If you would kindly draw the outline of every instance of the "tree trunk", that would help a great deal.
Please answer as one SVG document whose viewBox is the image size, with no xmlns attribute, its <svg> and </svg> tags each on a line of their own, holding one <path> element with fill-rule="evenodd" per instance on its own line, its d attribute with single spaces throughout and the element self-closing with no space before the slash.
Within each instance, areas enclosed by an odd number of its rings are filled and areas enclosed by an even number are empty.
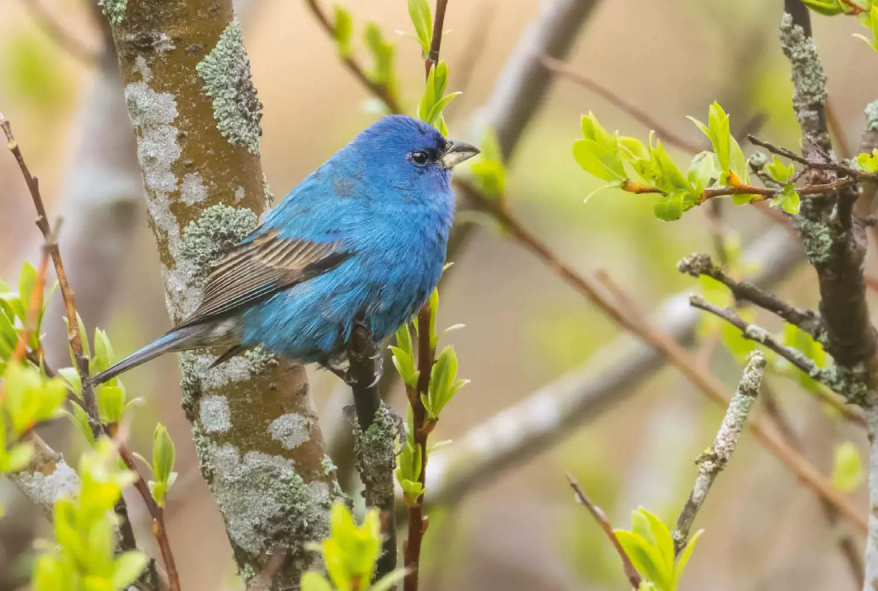
<svg viewBox="0 0 878 591">
<path fill-rule="evenodd" d="M 261 106 L 251 80 L 249 62 L 230 0 L 104 0 L 104 12 L 112 24 L 128 110 L 135 129 L 151 226 L 156 238 L 162 266 L 169 314 L 176 323 L 194 310 L 211 263 L 229 246 L 252 231 L 268 204 L 269 192 L 263 177 L 259 155 Z M 297 589 L 302 571 L 315 564 L 302 545 L 327 535 L 329 506 L 341 495 L 310 398 L 304 370 L 256 350 L 208 370 L 219 351 L 184 353 L 181 358 L 184 411 L 190 420 L 201 469 L 222 512 L 239 570 L 246 582 L 259 574 L 272 554 L 285 553 L 284 563 L 273 579 L 271 589 Z"/>
</svg>

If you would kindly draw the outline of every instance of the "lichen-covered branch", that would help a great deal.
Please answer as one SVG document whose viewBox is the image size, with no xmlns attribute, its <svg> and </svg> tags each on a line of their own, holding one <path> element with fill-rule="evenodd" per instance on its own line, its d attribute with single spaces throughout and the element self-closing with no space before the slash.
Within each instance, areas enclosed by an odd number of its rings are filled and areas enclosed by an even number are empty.
<svg viewBox="0 0 878 591">
<path fill-rule="evenodd" d="M 749 357 L 741 379 L 728 407 L 726 414 L 711 447 L 699 456 L 696 462 L 698 469 L 698 475 L 689 497 L 678 519 L 676 527 L 672 534 L 677 554 L 686 546 L 689 538 L 691 527 L 715 480 L 730 460 L 759 391 L 763 378 L 766 360 L 762 352 L 754 351 Z"/>
<path fill-rule="evenodd" d="M 713 278 L 729 288 L 736 300 L 750 302 L 766 310 L 775 314 L 787 322 L 799 327 L 816 339 L 820 337 L 821 324 L 819 315 L 812 311 L 800 309 L 765 291 L 745 281 L 738 281 L 728 276 L 721 267 L 713 262 L 710 256 L 704 253 L 697 253 L 680 260 L 677 265 L 678 270 L 696 278 L 703 275 Z"/>
<path fill-rule="evenodd" d="M 36 433 L 30 432 L 21 439 L 31 444 L 34 450 L 34 455 L 27 467 L 20 471 L 9 475 L 10 479 L 24 495 L 29 500 L 42 509 L 48 519 L 52 520 L 55 501 L 62 496 L 76 494 L 80 487 L 80 480 L 75 470 L 68 465 L 61 454 L 50 448 Z"/>
<path fill-rule="evenodd" d="M 253 85 L 241 30 L 229 0 L 172 0 L 158 4 L 147 0 L 107 0 L 102 6 L 111 23 L 146 191 L 150 224 L 158 244 L 169 314 L 176 323 L 195 309 L 211 263 L 223 253 L 228 244 L 241 239 L 253 229 L 266 206 L 266 188 L 259 158 L 261 106 Z M 297 589 L 302 571 L 314 565 L 315 558 L 305 552 L 304 543 L 326 537 L 330 502 L 340 497 L 331 462 L 326 461 L 323 438 L 316 419 L 303 370 L 255 350 L 208 370 L 219 351 L 190 352 L 181 356 L 184 411 L 191 422 L 201 468 L 222 513 L 240 573 L 247 582 L 260 574 L 273 553 L 284 553 L 285 559 L 272 580 L 272 589 Z"/>
<path fill-rule="evenodd" d="M 847 380 L 844 372 L 835 367 L 827 369 L 821 368 L 812 360 L 796 349 L 782 344 L 763 327 L 745 322 L 733 309 L 720 307 L 708 302 L 699 295 L 694 295 L 689 299 L 692 306 L 708 312 L 724 320 L 739 329 L 743 338 L 762 344 L 782 357 L 792 365 L 812 378 L 838 393 L 844 395 L 851 395 L 851 385 Z M 851 422 L 862 427 L 866 427 L 866 420 L 860 409 L 855 406 L 849 406 L 831 394 L 818 389 L 815 394 L 825 403 Z"/>
<path fill-rule="evenodd" d="M 378 509 L 382 515 L 382 533 L 384 537 L 382 554 L 376 565 L 376 580 L 395 570 L 397 562 L 397 551 L 394 503 L 394 470 L 396 466 L 395 442 L 398 429 L 390 408 L 384 405 L 379 394 L 378 381 L 380 374 L 381 353 L 368 330 L 360 324 L 356 324 L 348 348 L 349 369 L 348 374 L 354 399 L 356 422 L 353 428 L 354 449 L 357 469 L 364 487 L 364 496 L 367 507 Z"/>
</svg>

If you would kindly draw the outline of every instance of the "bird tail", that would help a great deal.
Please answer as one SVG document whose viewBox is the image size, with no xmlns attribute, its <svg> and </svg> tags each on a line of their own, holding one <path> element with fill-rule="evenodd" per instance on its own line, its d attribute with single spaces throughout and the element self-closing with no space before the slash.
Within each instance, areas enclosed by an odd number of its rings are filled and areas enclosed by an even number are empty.
<svg viewBox="0 0 878 591">
<path fill-rule="evenodd" d="M 215 328 L 211 323 L 176 328 L 162 337 L 156 340 L 97 375 L 91 377 L 85 382 L 93 386 L 103 383 L 166 352 L 181 351 L 205 345 L 204 338 Z"/>
</svg>

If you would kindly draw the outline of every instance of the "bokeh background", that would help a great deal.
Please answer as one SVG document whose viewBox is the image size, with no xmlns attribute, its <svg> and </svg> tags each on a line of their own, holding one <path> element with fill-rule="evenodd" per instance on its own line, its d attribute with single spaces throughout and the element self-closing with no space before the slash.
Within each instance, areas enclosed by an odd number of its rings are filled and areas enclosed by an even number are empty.
<svg viewBox="0 0 878 591">
<path fill-rule="evenodd" d="M 695 476 L 694 459 L 711 441 L 723 414 L 669 368 L 567 436 L 550 451 L 522 462 L 433 518 L 426 553 L 423 589 L 573 590 L 626 588 L 617 557 L 584 509 L 575 504 L 563 474 L 571 471 L 617 526 L 628 527 L 631 510 L 644 505 L 672 523 L 685 500 Z M 74 269 L 73 288 L 91 299 L 80 302 L 87 325 L 107 328 L 118 353 L 128 353 L 169 328 L 156 254 L 135 175 L 112 172 L 131 167 L 132 143 L 102 119 L 111 109 L 99 101 L 114 89 L 93 58 L 100 53 L 104 35 L 88 0 L 0 0 L 0 109 L 11 120 L 52 212 L 64 213 L 63 241 L 83 224 L 93 224 L 87 240 L 62 246 Z M 733 128 L 762 113 L 761 136 L 794 148 L 798 140 L 787 64 L 776 41 L 782 2 L 759 0 L 603 0 L 593 12 L 568 60 L 573 68 L 621 95 L 688 140 L 702 141 L 686 114 L 705 119 L 709 103 L 717 99 L 731 114 Z M 482 226 L 461 254 L 443 291 L 439 325 L 466 324 L 448 337 L 460 356 L 460 375 L 473 381 L 444 413 L 438 438 L 452 440 L 588 360 L 617 335 L 617 328 L 527 252 L 489 226 Z M 582 112 L 594 111 L 606 127 L 643 138 L 648 130 L 617 107 L 569 81 L 558 79 L 509 164 L 508 200 L 516 215 L 583 274 L 606 268 L 644 310 L 654 309 L 666 296 L 698 286 L 673 268 L 680 256 L 711 248 L 709 224 L 700 210 L 671 225 L 654 219 L 650 197 L 606 192 L 583 204 L 583 197 L 596 187 L 570 156 Z M 706 530 L 687 571 L 681 589 L 852 589 L 855 585 L 835 546 L 844 525 L 828 527 L 816 499 L 745 434 L 739 451 L 715 487 L 695 525 Z M 255 82 L 264 105 L 262 163 L 275 195 L 283 195 L 376 116 L 371 99 L 339 63 L 333 46 L 300 0 L 251 0 L 242 16 Z M 199 474 L 187 424 L 179 406 L 178 367 L 169 356 L 132 372 L 125 380 L 130 395 L 142 397 L 131 445 L 147 452 L 153 423 L 167 423 L 177 444 L 179 477 L 168 508 L 169 533 L 186 591 L 239 589 L 219 513 Z M 465 90 L 447 111 L 451 135 L 466 138 L 520 34 L 539 9 L 537 0 L 450 0 L 442 53 L 451 70 L 449 90 Z M 852 19 L 813 18 L 841 136 L 855 147 L 863 126 L 862 108 L 878 96 L 878 60 L 871 49 L 851 36 L 858 29 Z M 843 425 L 791 380 L 773 376 L 769 384 L 803 438 L 805 455 L 828 474 L 835 444 L 848 440 L 863 448 L 866 433 Z M 41 238 L 32 223 L 32 207 L 12 158 L 0 153 L 0 276 L 12 283 L 23 260 L 37 257 Z M 6 485 L 0 485 L 4 505 L 16 508 L 0 521 L 0 589 L 14 589 L 29 570 L 28 549 L 46 525 Z M 353 12 L 358 27 L 373 19 L 388 33 L 411 28 L 404 0 L 338 1 Z M 422 90 L 423 66 L 414 40 L 396 37 L 402 99 L 413 109 Z M 727 209 L 722 220 L 728 239 L 746 245 L 774 223 L 753 208 Z M 802 266 L 778 290 L 798 305 L 814 305 L 816 288 L 811 271 Z M 312 391 L 324 421 L 334 421 L 336 377 L 312 372 Z M 737 360 L 718 350 L 710 365 L 732 387 L 741 368 Z M 123 182 L 130 194 L 94 220 L 89 206 Z M 74 458 L 81 447 L 67 424 L 59 424 L 46 435 Z M 87 52 L 82 56 L 60 45 L 42 22 L 46 13 Z M 50 340 L 62 331 L 58 312 L 46 326 Z M 142 511 L 137 523 L 142 540 L 151 539 Z M 65 350 L 54 338 L 53 354 L 63 363 Z M 392 404 L 402 412 L 403 402 L 397 392 Z M 855 493 L 865 513 L 865 494 Z"/>
</svg>

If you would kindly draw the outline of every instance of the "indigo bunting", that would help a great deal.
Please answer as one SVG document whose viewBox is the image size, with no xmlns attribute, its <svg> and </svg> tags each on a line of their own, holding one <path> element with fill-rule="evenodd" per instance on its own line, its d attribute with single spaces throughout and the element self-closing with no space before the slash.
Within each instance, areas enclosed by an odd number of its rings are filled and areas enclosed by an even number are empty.
<svg viewBox="0 0 878 591">
<path fill-rule="evenodd" d="M 467 143 L 449 140 L 431 126 L 409 117 L 391 114 L 374 123 L 303 180 L 282 202 L 269 212 L 259 227 L 217 261 L 206 282 L 201 303 L 193 314 L 163 336 L 90 380 L 98 384 L 167 352 L 218 346 L 228 347 L 217 364 L 244 350 L 261 345 L 277 355 L 306 363 L 315 362 L 329 365 L 343 353 L 356 321 L 368 328 L 376 342 L 392 333 L 423 305 L 440 277 L 445 259 L 447 242 L 455 208 L 450 179 L 454 166 L 480 153 L 478 149 Z"/>
</svg>

